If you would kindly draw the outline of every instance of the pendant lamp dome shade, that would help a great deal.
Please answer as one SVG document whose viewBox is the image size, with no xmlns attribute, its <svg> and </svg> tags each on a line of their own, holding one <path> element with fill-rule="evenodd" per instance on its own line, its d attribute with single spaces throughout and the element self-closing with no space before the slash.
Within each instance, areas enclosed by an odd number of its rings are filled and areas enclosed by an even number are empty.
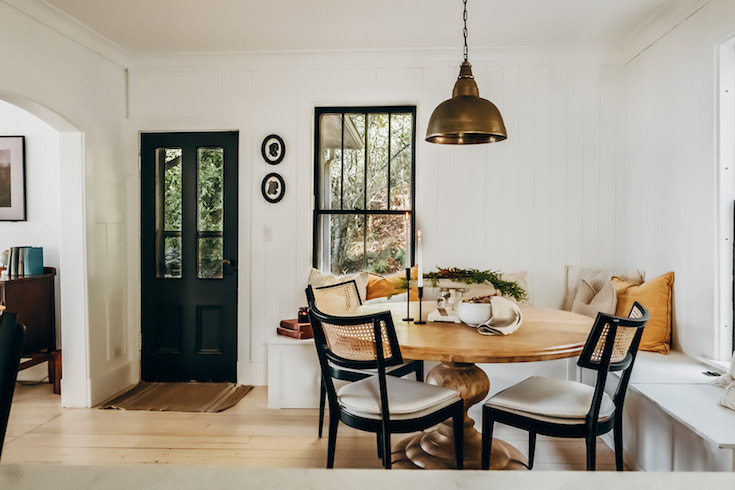
<svg viewBox="0 0 735 490">
<path fill-rule="evenodd" d="M 471 64 L 465 59 L 460 66 L 460 72 L 452 94 L 452 98 L 443 102 L 436 107 L 431 116 L 427 128 L 426 141 L 441 144 L 477 144 L 498 142 L 507 139 L 507 134 L 502 117 L 496 106 L 491 102 L 480 97 L 478 88 L 471 71 Z"/>
</svg>

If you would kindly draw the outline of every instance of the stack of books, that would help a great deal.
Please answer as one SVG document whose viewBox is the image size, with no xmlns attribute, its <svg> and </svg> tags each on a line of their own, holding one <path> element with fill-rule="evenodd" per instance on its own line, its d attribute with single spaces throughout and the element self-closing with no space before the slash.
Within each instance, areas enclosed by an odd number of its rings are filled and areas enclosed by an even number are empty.
<svg viewBox="0 0 735 490">
<path fill-rule="evenodd" d="M 314 337 L 310 323 L 301 323 L 296 319 L 290 319 L 288 320 L 282 320 L 279 327 L 277 327 L 277 334 L 291 337 L 299 339 L 309 339 Z"/>
<path fill-rule="evenodd" d="M 43 274 L 43 247 L 27 247 L 13 247 L 9 249 L 8 254 L 7 272 L 10 277 L 17 277 Z"/>
</svg>

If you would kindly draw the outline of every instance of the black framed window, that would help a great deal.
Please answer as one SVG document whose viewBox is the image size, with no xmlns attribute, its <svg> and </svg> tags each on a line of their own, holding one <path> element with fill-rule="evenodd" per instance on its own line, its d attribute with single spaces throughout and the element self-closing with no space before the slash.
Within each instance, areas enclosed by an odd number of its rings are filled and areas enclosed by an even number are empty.
<svg viewBox="0 0 735 490">
<path fill-rule="evenodd" d="M 415 191 L 415 106 L 392 106 L 388 107 L 327 107 L 315 109 L 315 158 L 313 264 L 315 268 L 337 274 L 367 270 L 379 273 L 388 273 L 401 270 L 412 263 Z"/>
</svg>

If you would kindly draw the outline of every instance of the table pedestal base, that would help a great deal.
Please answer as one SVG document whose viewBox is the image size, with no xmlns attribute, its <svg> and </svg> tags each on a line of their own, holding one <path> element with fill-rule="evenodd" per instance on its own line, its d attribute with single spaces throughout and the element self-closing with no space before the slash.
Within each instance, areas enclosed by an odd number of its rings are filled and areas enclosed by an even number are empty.
<svg viewBox="0 0 735 490">
<path fill-rule="evenodd" d="M 479 469 L 481 465 L 481 435 L 474 427 L 474 422 L 467 414 L 468 409 L 485 398 L 489 391 L 489 381 L 485 372 L 473 364 L 445 362 L 438 365 L 429 372 L 426 379 L 427 383 L 450 388 L 457 390 L 464 401 L 465 410 L 464 433 L 464 467 L 470 469 Z M 397 443 L 392 449 L 392 467 L 405 469 L 418 468 L 430 469 L 455 468 L 454 442 L 452 423 L 448 420 L 440 425 Z M 491 469 L 527 469 L 526 459 L 521 452 L 511 445 L 494 438 L 490 461 Z"/>
</svg>

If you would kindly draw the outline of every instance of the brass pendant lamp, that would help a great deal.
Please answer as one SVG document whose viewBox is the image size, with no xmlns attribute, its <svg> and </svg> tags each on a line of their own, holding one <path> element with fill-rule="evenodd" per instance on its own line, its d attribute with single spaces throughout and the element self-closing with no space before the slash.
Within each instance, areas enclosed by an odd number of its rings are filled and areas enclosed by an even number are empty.
<svg viewBox="0 0 735 490">
<path fill-rule="evenodd" d="M 467 0 L 464 0 L 464 9 L 463 13 L 464 27 L 463 31 L 464 43 L 464 60 L 461 64 L 459 75 L 454 87 L 451 99 L 446 100 L 437 106 L 431 116 L 427 128 L 426 141 L 441 144 L 476 144 L 497 142 L 507 139 L 507 134 L 502 117 L 496 106 L 491 102 L 479 96 L 479 91 L 471 70 L 471 65 L 468 61 L 467 30 Z"/>
</svg>

